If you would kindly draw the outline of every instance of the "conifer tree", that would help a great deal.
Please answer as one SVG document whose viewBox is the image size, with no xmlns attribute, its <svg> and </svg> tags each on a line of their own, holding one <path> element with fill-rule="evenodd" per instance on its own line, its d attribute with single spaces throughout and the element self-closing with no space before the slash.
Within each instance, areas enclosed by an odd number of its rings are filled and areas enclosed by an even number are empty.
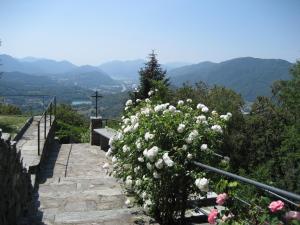
<svg viewBox="0 0 300 225">
<path fill-rule="evenodd" d="M 149 61 L 145 63 L 145 67 L 140 69 L 139 73 L 140 75 L 140 87 L 138 95 L 139 98 L 142 99 L 149 98 L 148 93 L 151 89 L 155 88 L 155 82 L 158 81 L 162 82 L 165 86 L 169 86 L 169 83 L 167 78 L 166 77 L 166 70 L 162 69 L 161 65 L 159 64 L 155 54 L 153 50 L 152 52 L 149 56 Z"/>
</svg>

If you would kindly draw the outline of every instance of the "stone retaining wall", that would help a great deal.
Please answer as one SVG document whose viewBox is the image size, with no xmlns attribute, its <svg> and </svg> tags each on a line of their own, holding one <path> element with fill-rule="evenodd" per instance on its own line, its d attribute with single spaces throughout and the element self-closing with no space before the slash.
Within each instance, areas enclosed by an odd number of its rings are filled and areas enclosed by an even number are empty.
<svg viewBox="0 0 300 225">
<path fill-rule="evenodd" d="M 27 211 L 30 207 L 32 196 L 32 188 L 31 183 L 30 176 L 27 171 L 23 167 L 22 163 L 20 159 L 20 153 L 17 152 L 15 142 L 11 142 L 3 139 L 1 128 L 0 131 L 0 225 L 13 225 L 17 224 L 18 220 L 26 215 Z"/>
</svg>

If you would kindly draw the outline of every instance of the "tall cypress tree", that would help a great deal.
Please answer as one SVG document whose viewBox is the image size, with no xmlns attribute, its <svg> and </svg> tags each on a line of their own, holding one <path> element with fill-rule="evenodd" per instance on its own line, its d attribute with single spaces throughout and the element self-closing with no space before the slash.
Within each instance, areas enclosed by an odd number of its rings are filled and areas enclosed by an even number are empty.
<svg viewBox="0 0 300 225">
<path fill-rule="evenodd" d="M 161 65 L 159 64 L 155 54 L 153 50 L 152 52 L 149 56 L 149 61 L 145 63 L 145 67 L 140 69 L 139 73 L 140 75 L 140 88 L 138 96 L 139 98 L 144 99 L 148 97 L 148 92 L 152 89 L 154 88 L 154 81 L 161 81 L 164 85 L 168 86 L 169 84 L 168 80 L 166 77 L 166 70 L 162 69 Z"/>
</svg>

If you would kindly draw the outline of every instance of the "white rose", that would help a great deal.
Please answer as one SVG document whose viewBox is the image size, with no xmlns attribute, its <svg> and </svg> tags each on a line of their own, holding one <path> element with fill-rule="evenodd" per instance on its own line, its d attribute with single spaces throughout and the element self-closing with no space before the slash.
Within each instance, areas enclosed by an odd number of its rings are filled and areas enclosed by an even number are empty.
<svg viewBox="0 0 300 225">
<path fill-rule="evenodd" d="M 205 178 L 199 178 L 197 179 L 196 179 L 195 183 L 196 185 L 201 191 L 208 192 L 209 188 L 209 180 Z"/>
<path fill-rule="evenodd" d="M 153 139 L 155 135 L 150 133 L 151 132 L 146 132 L 145 136 L 144 136 L 146 141 Z"/>
<path fill-rule="evenodd" d="M 132 100 L 126 100 L 128 101 L 124 104 L 127 106 L 131 106 L 133 104 Z"/>
<path fill-rule="evenodd" d="M 122 149 L 124 153 L 128 151 L 130 151 L 130 147 L 126 145 L 125 144 L 122 148 Z"/>
<path fill-rule="evenodd" d="M 155 91 L 151 90 L 148 92 L 148 96 L 151 96 L 154 92 Z"/>
<path fill-rule="evenodd" d="M 164 153 L 163 158 L 164 163 L 169 167 L 172 167 L 174 165 L 174 161 L 172 161 L 170 157 L 169 158 L 168 153 Z"/>
<path fill-rule="evenodd" d="M 182 133 L 183 132 L 185 128 L 185 124 L 179 124 L 178 128 L 177 129 L 178 133 Z"/>
<path fill-rule="evenodd" d="M 149 162 L 146 164 L 146 167 L 149 169 L 147 170 L 152 170 L 153 167 L 152 166 Z"/>
<path fill-rule="evenodd" d="M 203 104 L 199 103 L 198 105 L 197 103 L 197 109 L 202 109 L 203 107 L 207 107 Z"/>
<path fill-rule="evenodd" d="M 183 100 L 179 100 L 177 104 L 179 105 L 183 105 L 184 103 L 184 101 Z"/>
<path fill-rule="evenodd" d="M 162 159 L 158 159 L 156 163 L 155 164 L 156 168 L 159 169 L 163 168 L 163 160 Z"/>
<path fill-rule="evenodd" d="M 221 115 L 220 118 L 226 120 L 224 121 L 228 121 L 229 120 L 229 116 L 227 115 Z"/>
<path fill-rule="evenodd" d="M 143 157 L 139 157 L 138 160 L 140 162 L 144 162 L 144 161 Z"/>
<path fill-rule="evenodd" d="M 209 111 L 208 107 L 204 106 L 201 110 L 202 112 L 207 113 Z"/>
<path fill-rule="evenodd" d="M 187 156 L 188 159 L 192 159 L 193 155 L 190 153 L 188 153 Z"/>
<path fill-rule="evenodd" d="M 219 125 L 213 125 L 211 128 L 213 131 L 221 133 L 223 132 L 221 126 Z"/>
<path fill-rule="evenodd" d="M 157 154 L 158 154 L 158 150 L 159 150 L 157 146 L 153 146 L 152 148 L 147 151 L 146 156 L 150 161 L 153 161 Z"/>
<path fill-rule="evenodd" d="M 168 109 L 169 111 L 173 113 L 174 112 L 176 111 L 176 107 L 172 106 L 171 104 Z"/>
<path fill-rule="evenodd" d="M 201 150 L 204 151 L 206 151 L 208 148 L 207 144 L 202 144 L 201 146 Z"/>
</svg>

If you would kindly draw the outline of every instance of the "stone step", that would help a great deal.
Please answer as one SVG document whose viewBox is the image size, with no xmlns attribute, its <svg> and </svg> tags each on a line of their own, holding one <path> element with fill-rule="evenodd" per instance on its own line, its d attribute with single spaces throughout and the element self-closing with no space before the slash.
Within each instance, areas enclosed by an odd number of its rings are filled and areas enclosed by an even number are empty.
<svg viewBox="0 0 300 225">
<path fill-rule="evenodd" d="M 65 196 L 61 195 L 58 197 L 43 196 L 38 199 L 39 203 L 40 203 L 39 208 L 41 210 L 45 213 L 50 210 L 52 214 L 52 212 L 77 212 L 99 210 L 103 210 L 121 208 L 125 208 L 125 197 L 121 190 L 107 189 L 108 190 L 94 191 L 79 192 L 67 193 Z"/>
<path fill-rule="evenodd" d="M 93 180 L 79 180 L 78 182 L 68 181 L 63 181 L 59 183 L 55 183 L 43 184 L 39 186 L 39 195 L 42 196 L 53 196 L 66 195 L 66 193 L 76 192 L 105 190 L 110 189 L 121 189 L 120 184 L 116 183 L 114 179 L 110 178 L 103 178 L 99 179 L 100 178 Z"/>
<path fill-rule="evenodd" d="M 135 222 L 138 218 L 134 215 L 138 214 L 138 209 L 133 209 L 123 208 L 121 209 L 103 210 L 99 211 L 77 212 L 68 212 L 58 213 L 55 215 L 53 220 L 52 220 L 54 225 L 60 225 L 75 224 L 77 225 L 90 224 L 120 225 L 124 225 L 135 224 Z"/>
</svg>

